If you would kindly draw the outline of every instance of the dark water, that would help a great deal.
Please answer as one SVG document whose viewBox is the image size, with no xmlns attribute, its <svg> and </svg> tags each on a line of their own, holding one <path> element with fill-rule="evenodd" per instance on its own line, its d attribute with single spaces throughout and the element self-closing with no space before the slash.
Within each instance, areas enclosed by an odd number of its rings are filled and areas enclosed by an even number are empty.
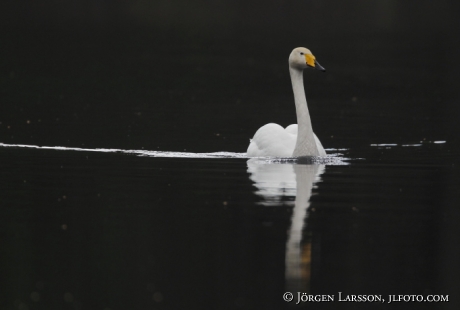
<svg viewBox="0 0 460 310">
<path fill-rule="evenodd" d="M 287 290 L 319 294 L 383 294 L 450 294 L 451 302 L 455 302 L 457 279 L 452 279 L 449 265 L 453 263 L 458 235 L 456 194 L 459 170 L 451 164 L 448 144 L 425 144 L 418 147 L 367 148 L 356 151 L 342 151 L 345 156 L 368 155 L 368 159 L 343 161 L 349 165 L 294 165 L 287 163 L 249 163 L 244 159 L 153 158 L 122 154 L 1 148 L 2 228 L 2 293 L 6 298 L 6 308 L 26 304 L 30 309 L 59 308 L 95 309 L 203 309 L 277 309 L 289 307 L 281 298 Z M 427 309 L 447 308 L 446 305 L 421 303 L 416 307 Z M 291 225 L 295 220 L 300 231 L 296 238 Z M 313 305 L 332 309 L 338 307 L 335 303 Z M 342 303 L 338 306 L 354 309 L 355 303 Z M 432 158 L 441 154 L 446 157 L 441 162 Z M 408 303 L 396 305 L 406 309 Z M 321 169 L 320 180 L 315 180 Z"/>
<path fill-rule="evenodd" d="M 247 309 L 336 308 L 458 309 L 460 285 L 460 201 L 459 138 L 458 53 L 457 3 L 441 0 L 435 7 L 427 1 L 380 1 L 370 4 L 360 1 L 322 3 L 318 1 L 276 4 L 257 1 L 250 5 L 239 1 L 208 3 L 179 1 L 177 7 L 161 2 L 95 3 L 82 1 L 71 4 L 2 4 L 0 67 L 0 144 L 0 206 L 0 309 Z M 287 65 L 287 56 L 295 46 L 309 46 L 327 73 L 305 72 L 305 81 L 314 130 L 332 157 L 322 162 L 249 161 L 243 156 L 251 136 L 262 125 L 271 121 L 286 126 L 296 121 Z M 388 302 L 388 295 L 448 295 L 448 302 Z M 362 303 L 337 301 L 339 295 L 381 295 L 385 302 Z M 297 302 L 297 292 L 335 297 L 335 302 Z M 142 151 L 188 152 L 192 155 L 157 153 L 167 157 L 139 156 Z M 70 150 L 10 147 L 15 144 L 74 148 Z M 93 151 L 97 148 L 139 150 L 137 154 Z M 193 155 L 220 151 L 232 152 L 234 158 Z M 283 300 L 284 292 L 294 292 L 294 301 L 288 303 Z M 260 14 L 250 13 L 262 7 Z"/>
</svg>

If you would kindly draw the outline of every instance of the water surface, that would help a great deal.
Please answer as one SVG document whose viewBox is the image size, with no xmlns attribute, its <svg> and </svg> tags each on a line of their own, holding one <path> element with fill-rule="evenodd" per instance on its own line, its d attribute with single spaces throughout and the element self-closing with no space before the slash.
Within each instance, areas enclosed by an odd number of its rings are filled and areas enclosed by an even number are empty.
<svg viewBox="0 0 460 310">
<path fill-rule="evenodd" d="M 25 304 L 32 308 L 63 307 L 83 309 L 119 309 L 152 307 L 156 309 L 206 308 L 227 309 L 282 309 L 290 306 L 281 299 L 285 291 L 306 292 L 310 294 L 336 294 L 341 291 L 350 294 L 451 294 L 449 274 L 444 266 L 449 254 L 449 229 L 455 230 L 450 190 L 458 176 L 458 170 L 451 161 L 448 145 L 427 143 L 417 147 L 389 146 L 370 146 L 364 149 L 340 151 L 345 158 L 340 165 L 267 161 L 232 158 L 157 158 L 118 153 L 19 148 L 0 148 L 2 200 L 2 260 L 4 279 L 9 279 L 3 290 L 8 307 Z M 428 309 L 443 308 L 440 304 L 423 304 L 417 306 Z M 321 307 L 336 308 L 335 302 Z"/>
</svg>

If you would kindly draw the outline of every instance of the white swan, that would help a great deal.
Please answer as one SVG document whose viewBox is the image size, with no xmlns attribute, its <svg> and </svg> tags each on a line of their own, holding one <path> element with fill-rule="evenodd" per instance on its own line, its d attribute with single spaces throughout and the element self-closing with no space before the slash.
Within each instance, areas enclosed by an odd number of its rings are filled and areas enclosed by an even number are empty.
<svg viewBox="0 0 460 310">
<path fill-rule="evenodd" d="M 316 60 L 309 49 L 302 47 L 298 47 L 293 50 L 289 57 L 289 67 L 294 96 L 298 124 L 292 124 L 285 128 L 277 124 L 271 123 L 265 125 L 258 129 L 250 143 L 247 152 L 247 157 L 288 157 L 311 156 L 325 156 L 326 153 L 321 143 L 312 130 L 312 126 L 307 104 L 303 82 L 303 70 L 310 67 L 323 71 L 326 71 Z"/>
</svg>

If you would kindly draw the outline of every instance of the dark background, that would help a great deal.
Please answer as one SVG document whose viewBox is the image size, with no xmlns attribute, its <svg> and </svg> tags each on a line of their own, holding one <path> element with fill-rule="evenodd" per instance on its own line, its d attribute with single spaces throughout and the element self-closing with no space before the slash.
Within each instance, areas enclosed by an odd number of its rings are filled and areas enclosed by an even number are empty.
<svg viewBox="0 0 460 310">
<path fill-rule="evenodd" d="M 296 122 L 287 67 L 287 58 L 293 47 L 305 46 L 311 49 L 328 73 L 307 72 L 307 92 L 315 131 L 326 147 L 347 147 L 372 143 L 408 143 L 423 140 L 454 140 L 459 111 L 457 84 L 459 68 L 458 4 L 453 1 L 379 1 L 64 1 L 7 1 L 0 4 L 1 28 L 0 138 L 5 143 L 169 150 L 186 150 L 198 152 L 225 151 L 245 152 L 248 140 L 258 127 L 270 121 L 286 125 Z"/>
</svg>

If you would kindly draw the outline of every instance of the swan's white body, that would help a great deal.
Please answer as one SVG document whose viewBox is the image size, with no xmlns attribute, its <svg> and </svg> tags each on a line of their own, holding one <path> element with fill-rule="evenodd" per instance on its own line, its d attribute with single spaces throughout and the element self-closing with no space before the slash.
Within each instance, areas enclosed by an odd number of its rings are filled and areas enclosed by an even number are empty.
<svg viewBox="0 0 460 310">
<path fill-rule="evenodd" d="M 304 48 L 296 48 L 292 52 L 289 58 L 289 67 L 294 96 L 298 124 L 292 124 L 285 128 L 277 124 L 271 123 L 265 125 L 258 129 L 250 143 L 247 152 L 247 157 L 288 157 L 311 156 L 326 156 L 326 153 L 320 141 L 313 132 L 310 116 L 307 105 L 303 82 L 303 70 L 309 66 L 325 71 L 316 61 L 314 57 L 308 49 Z"/>
</svg>

